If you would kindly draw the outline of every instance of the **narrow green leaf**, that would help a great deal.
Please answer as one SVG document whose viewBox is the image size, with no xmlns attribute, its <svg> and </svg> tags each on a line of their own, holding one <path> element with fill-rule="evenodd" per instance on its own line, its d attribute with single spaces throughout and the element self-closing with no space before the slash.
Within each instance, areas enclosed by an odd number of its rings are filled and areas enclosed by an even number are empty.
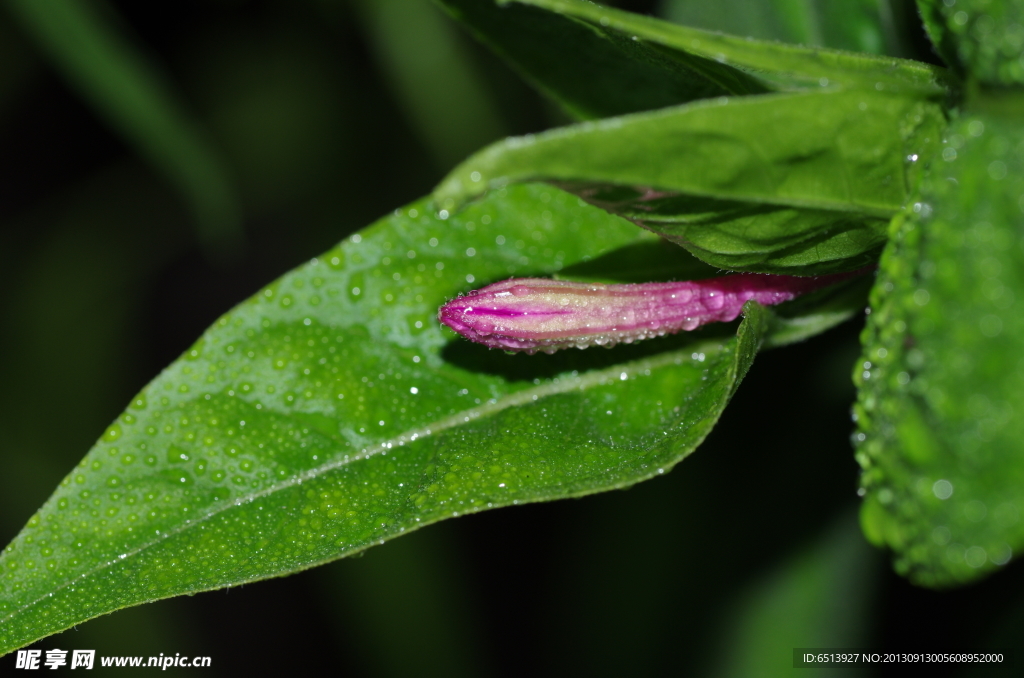
<svg viewBox="0 0 1024 678">
<path fill-rule="evenodd" d="M 493 49 L 517 66 L 526 78 L 581 119 L 598 118 L 663 107 L 716 96 L 753 94 L 774 91 L 873 89 L 922 98 L 941 98 L 946 90 L 944 69 L 910 61 L 754 40 L 695 29 L 578 0 L 517 0 L 498 7 L 490 0 L 438 0 Z"/>
<path fill-rule="evenodd" d="M 935 50 L 950 68 L 955 73 L 961 77 L 965 74 L 964 68 L 957 51 L 955 36 L 948 30 L 942 10 L 943 3 L 935 0 L 916 0 L 924 28 Z"/>
<path fill-rule="evenodd" d="M 280 279 L 220 319 L 192 348 L 144 389 L 0 556 L 0 654 L 95 616 L 134 604 L 286 574 L 335 559 L 442 519 L 506 505 L 570 497 L 629 485 L 668 471 L 705 439 L 751 362 L 772 319 L 767 310 L 750 303 L 736 335 L 679 335 L 609 350 L 568 351 L 555 356 L 512 356 L 471 345 L 441 329 L 434 319 L 439 304 L 459 292 L 513 275 L 548 275 L 653 236 L 546 185 L 508 188 L 444 221 L 427 211 L 426 200 L 412 204 Z"/>
<path fill-rule="evenodd" d="M 171 86 L 141 52 L 119 33 L 115 25 L 89 3 L 66 0 L 39 2 L 32 0 L 6 0 L 10 11 L 62 75 L 95 109 L 100 116 L 174 185 L 194 211 L 200 238 L 209 248 L 222 249 L 241 236 L 237 199 L 226 171 L 217 153 L 205 140 Z"/>
<path fill-rule="evenodd" d="M 869 538 L 894 550 L 897 570 L 924 586 L 947 586 L 973 580 L 1007 563 L 1024 545 L 1024 417 L 1024 319 L 1018 309 L 1024 294 L 1024 251 L 1020 246 L 1024 217 L 1024 137 L 1018 108 L 1014 115 L 978 114 L 965 117 L 948 131 L 946 146 L 923 187 L 920 201 L 894 220 L 891 242 L 883 255 L 879 277 L 871 296 L 872 310 L 863 338 L 864 356 L 855 373 L 860 392 L 856 413 L 859 428 L 857 457 L 864 470 L 862 481 L 866 496 L 861 519 Z"/>
<path fill-rule="evenodd" d="M 888 218 L 904 205 L 919 165 L 935 154 L 944 118 L 936 105 L 870 92 L 766 95 L 702 102 L 594 123 L 584 123 L 532 136 L 508 139 L 488 147 L 456 167 L 435 191 L 435 200 L 446 209 L 454 209 L 487 190 L 520 181 L 548 180 L 683 245 L 706 262 L 722 267 L 779 272 L 807 266 L 807 272 L 857 268 L 870 260 L 883 240 L 879 218 Z"/>
</svg>

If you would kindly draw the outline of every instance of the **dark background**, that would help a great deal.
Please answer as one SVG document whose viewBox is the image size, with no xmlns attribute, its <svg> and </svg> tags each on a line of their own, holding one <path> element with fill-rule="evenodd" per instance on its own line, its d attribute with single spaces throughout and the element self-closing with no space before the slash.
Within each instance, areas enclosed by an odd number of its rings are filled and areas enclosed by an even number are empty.
<svg viewBox="0 0 1024 678">
<path fill-rule="evenodd" d="M 428 192 L 453 164 L 491 140 L 563 124 L 568 120 L 426 0 L 217 1 L 89 3 L 157 68 L 221 163 L 238 208 L 237 232 L 210 230 L 163 172 L 91 105 L 4 4 L 0 3 L 0 483 L 0 543 L 8 541 L 141 387 L 183 351 L 215 318 L 271 280 L 393 209 Z M 127 609 L 38 642 L 33 648 L 96 649 L 99 655 L 208 655 L 207 677 L 323 670 L 340 675 L 395 676 L 645 675 L 770 676 L 792 673 L 792 648 L 800 646 L 951 652 L 1000 647 L 1024 663 L 1024 571 L 1016 565 L 976 586 L 941 593 L 916 588 L 892 574 L 886 556 L 866 545 L 857 527 L 857 472 L 849 442 L 852 369 L 858 355 L 859 319 L 806 343 L 762 354 L 704 447 L 669 475 L 630 489 L 581 499 L 492 511 L 443 523 L 347 560 L 281 579 Z M 635 12 L 667 12 L 680 3 L 617 2 Z M 944 666 L 931 675 L 1011 675 L 1008 670 L 961 671 Z"/>
</svg>

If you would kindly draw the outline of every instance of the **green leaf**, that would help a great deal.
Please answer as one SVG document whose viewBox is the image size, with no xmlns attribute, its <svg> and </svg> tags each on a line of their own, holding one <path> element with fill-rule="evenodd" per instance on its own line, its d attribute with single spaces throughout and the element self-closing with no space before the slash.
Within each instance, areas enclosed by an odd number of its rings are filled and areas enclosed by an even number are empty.
<svg viewBox="0 0 1024 678">
<path fill-rule="evenodd" d="M 525 77 L 580 119 L 599 118 L 663 107 L 716 96 L 753 94 L 775 91 L 873 89 L 922 98 L 942 98 L 946 90 L 944 69 L 904 60 L 752 40 L 694 29 L 577 0 L 523 0 L 498 7 L 489 0 L 439 0 L 456 19 L 464 23 L 495 51 L 519 68 Z"/>
<path fill-rule="evenodd" d="M 708 264 L 725 269 L 781 274 L 815 275 L 860 268 L 876 260 L 886 237 L 887 220 L 848 213 L 824 210 L 797 209 L 645 190 L 629 186 L 558 182 L 560 187 L 583 197 L 589 202 L 628 219 L 683 247 Z"/>
<path fill-rule="evenodd" d="M 909 60 L 753 40 L 747 37 L 724 35 L 685 27 L 643 16 L 605 7 L 583 0 L 505 0 L 543 8 L 584 21 L 604 33 L 615 31 L 660 45 L 675 55 L 693 55 L 731 66 L 758 81 L 772 91 L 816 90 L 821 87 L 871 89 L 910 96 L 931 97 L 942 96 L 946 89 L 944 69 Z M 794 25 L 809 21 L 797 15 L 808 14 L 808 10 L 790 8 L 789 19 Z M 850 25 L 848 14 L 840 19 Z M 807 33 L 812 28 L 795 29 Z M 834 7 L 839 4 L 834 1 L 827 3 Z"/>
<path fill-rule="evenodd" d="M 943 2 L 931 0 L 917 0 L 917 5 L 924 28 L 935 50 L 955 74 L 962 78 L 965 73 L 964 68 L 957 53 L 955 36 L 948 30 L 942 10 Z"/>
<path fill-rule="evenodd" d="M 781 274 L 817 275 L 860 268 L 875 261 L 885 241 L 885 220 L 844 214 L 803 210 L 776 209 L 735 221 L 705 224 L 681 229 L 677 237 L 665 234 L 672 239 L 681 238 L 684 247 L 706 262 L 729 269 Z"/>
<path fill-rule="evenodd" d="M 675 245 L 666 240 L 647 234 L 646 238 L 577 264 L 569 265 L 553 276 L 558 279 L 604 283 L 629 283 L 662 282 L 712 278 L 723 274 L 719 269 L 684 253 Z"/>
<path fill-rule="evenodd" d="M 702 3 L 689 0 L 666 0 L 660 12 L 668 20 L 685 26 L 763 40 L 774 40 L 798 44 L 823 46 L 822 38 L 812 8 L 814 3 L 807 0 L 777 0 L 773 2 L 762 2 L 755 0 L 720 0 L 714 3 Z"/>
<path fill-rule="evenodd" d="M 841 211 L 888 217 L 904 206 L 908 193 L 906 170 L 908 153 L 927 153 L 933 149 L 912 133 L 938 113 L 932 105 L 871 92 L 841 92 L 730 98 L 698 103 L 592 123 L 584 123 L 493 144 L 456 167 L 435 190 L 434 198 L 450 210 L 490 189 L 521 181 L 543 180 L 651 187 L 657 193 L 639 192 L 630 209 L 638 215 L 647 201 L 665 191 L 730 200 Z M 907 144 L 921 144 L 921 149 L 907 148 Z"/>
<path fill-rule="evenodd" d="M 222 249 L 241 236 L 239 208 L 230 179 L 216 151 L 209 145 L 170 85 L 140 51 L 118 32 L 116 24 L 91 4 L 69 0 L 53 0 L 43 3 L 26 0 L 7 0 L 8 9 L 59 71 L 109 125 L 161 172 L 179 191 L 194 211 L 201 240 L 208 247 Z"/>
<path fill-rule="evenodd" d="M 738 270 L 815 273 L 854 269 L 872 261 L 884 239 L 883 221 L 904 205 L 921 165 L 935 154 L 944 120 L 938 105 L 869 92 L 770 95 L 703 102 L 594 123 L 584 123 L 532 136 L 508 139 L 488 147 L 456 167 L 435 191 L 435 200 L 447 209 L 454 209 L 487 190 L 520 181 L 548 180 L 670 239 L 712 265 Z"/>
<path fill-rule="evenodd" d="M 594 26 L 547 9 L 517 5 L 500 6 L 493 0 L 437 0 L 454 18 L 468 27 L 481 41 L 516 67 L 524 78 L 578 119 L 591 119 L 665 107 L 707 97 L 765 92 L 767 88 L 755 79 L 730 66 L 721 64 L 700 53 L 666 53 L 658 41 L 634 40 L 620 30 Z"/>
<path fill-rule="evenodd" d="M 667 0 L 661 9 L 665 17 L 679 24 L 765 40 L 777 40 L 793 43 L 880 54 L 886 52 L 886 48 L 896 46 L 889 0 L 776 0 L 772 2 L 757 0 L 719 0 L 713 3 L 695 2 L 691 0 Z"/>
<path fill-rule="evenodd" d="M 941 56 L 968 78 L 987 84 L 1000 86 L 1024 84 L 1024 65 L 1020 58 L 1024 37 L 1024 0 L 962 0 L 948 3 L 937 0 L 917 0 L 929 35 Z"/>
<path fill-rule="evenodd" d="M 609 350 L 569 351 L 553 356 L 508 355 L 472 345 L 440 328 L 434 319 L 439 304 L 456 293 L 512 275 L 547 275 L 653 236 L 545 185 L 508 188 L 444 221 L 416 202 L 278 280 L 217 321 L 198 342 L 140 393 L 0 556 L 0 654 L 92 617 L 138 603 L 286 574 L 338 558 L 439 520 L 501 506 L 576 496 L 629 485 L 665 472 L 691 452 L 709 432 L 750 365 L 771 320 L 767 310 L 750 303 L 737 333 L 679 335 Z"/>
<path fill-rule="evenodd" d="M 948 143 L 924 185 L 920 200 L 893 221 L 892 239 L 883 256 L 878 281 L 872 293 L 872 312 L 863 336 L 864 357 L 855 374 L 860 390 L 856 413 L 863 489 L 867 493 L 861 517 L 868 538 L 894 549 L 897 571 L 926 586 L 947 586 L 973 580 L 1001 566 L 1024 547 L 1024 417 L 1024 321 L 1018 308 L 1024 295 L 1024 251 L 1020 246 L 1024 184 L 1024 138 L 1018 106 L 1013 116 L 979 113 L 963 118 L 947 132 Z"/>
</svg>

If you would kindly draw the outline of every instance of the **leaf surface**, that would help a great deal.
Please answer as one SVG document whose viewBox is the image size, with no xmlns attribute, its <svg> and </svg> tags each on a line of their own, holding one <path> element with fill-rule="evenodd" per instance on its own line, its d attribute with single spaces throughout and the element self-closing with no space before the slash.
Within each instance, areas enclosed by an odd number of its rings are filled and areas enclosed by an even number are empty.
<svg viewBox="0 0 1024 678">
<path fill-rule="evenodd" d="M 1020 87 L 1024 82 L 1024 64 L 1020 60 L 1021 47 L 1024 42 L 1024 0 L 962 0 L 955 2 L 932 0 L 918 0 L 918 6 L 928 33 L 939 54 L 961 74 L 972 82 L 998 87 Z"/>
<path fill-rule="evenodd" d="M 649 233 L 548 186 L 522 186 L 500 191 L 446 221 L 432 215 L 423 200 L 399 211 L 275 282 L 221 318 L 187 353 L 144 389 L 0 556 L 0 654 L 100 614 L 143 602 L 290 573 L 350 554 L 438 520 L 506 505 L 576 496 L 625 486 L 666 472 L 705 438 L 749 366 L 772 320 L 765 309 L 749 303 L 743 324 L 721 326 L 716 333 L 680 335 L 610 350 L 573 351 L 551 356 L 511 356 L 466 343 L 441 328 L 434 320 L 438 305 L 457 293 L 513 275 L 548 275 L 654 239 Z"/>
<path fill-rule="evenodd" d="M 1024 545 L 1024 417 L 1024 322 L 1018 309 L 1024 294 L 1024 253 L 1019 244 L 1024 222 L 1020 197 L 1024 192 L 1024 160 L 1020 116 L 980 113 L 965 117 L 949 130 L 947 145 L 923 187 L 920 200 L 894 221 L 892 240 L 882 258 L 879 277 L 871 296 L 872 312 L 863 336 L 864 356 L 854 374 L 859 386 L 857 457 L 864 470 L 861 481 L 866 495 L 861 518 L 868 537 L 894 550 L 896 569 L 919 584 L 937 587 L 966 583 L 1006 564 Z"/>
<path fill-rule="evenodd" d="M 719 0 L 713 3 L 696 3 L 689 0 L 666 0 L 661 11 L 667 18 L 679 24 L 741 36 L 878 54 L 885 53 L 887 47 L 894 46 L 897 38 L 893 33 L 892 16 L 887 0 L 778 0 L 768 3 L 751 0 Z"/>
<path fill-rule="evenodd" d="M 670 239 L 712 265 L 738 270 L 784 273 L 801 269 L 806 274 L 855 269 L 874 259 L 884 239 L 884 220 L 903 207 L 920 165 L 936 154 L 944 118 L 937 105 L 871 92 L 780 94 L 715 100 L 563 128 L 537 135 L 509 139 L 488 147 L 456 167 L 434 192 L 436 201 L 451 210 L 489 189 L 520 181 L 548 180 Z"/>
<path fill-rule="evenodd" d="M 965 70 L 957 51 L 956 36 L 948 30 L 941 0 L 917 0 L 917 5 L 923 26 L 935 50 L 952 71 L 962 78 Z"/>
<path fill-rule="evenodd" d="M 941 68 L 906 60 L 754 40 L 687 27 L 578 0 L 525 0 L 498 5 L 488 0 L 439 0 L 446 9 L 494 50 L 516 66 L 525 77 L 580 119 L 600 118 L 669 106 L 704 98 L 781 91 L 876 89 L 915 98 L 940 98 L 946 90 L 945 73 Z"/>
<path fill-rule="evenodd" d="M 876 260 L 885 239 L 888 221 L 880 218 L 836 211 L 788 208 L 779 206 L 699 197 L 627 186 L 592 184 L 581 182 L 558 182 L 559 186 L 585 198 L 588 202 L 625 217 L 689 251 L 706 263 L 724 269 L 767 273 L 815 275 L 860 268 Z"/>
</svg>

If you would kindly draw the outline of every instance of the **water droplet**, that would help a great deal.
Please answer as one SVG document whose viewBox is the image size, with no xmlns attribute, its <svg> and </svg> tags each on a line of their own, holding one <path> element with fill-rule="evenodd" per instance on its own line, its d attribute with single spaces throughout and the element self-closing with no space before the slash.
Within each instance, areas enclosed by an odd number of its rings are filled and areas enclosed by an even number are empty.
<svg viewBox="0 0 1024 678">
<path fill-rule="evenodd" d="M 932 538 L 935 543 L 940 546 L 945 546 L 951 541 L 951 532 L 946 526 L 938 526 L 932 530 Z"/>
<path fill-rule="evenodd" d="M 978 568 L 984 565 L 988 559 L 987 553 L 984 548 L 977 546 L 969 547 L 964 554 L 964 559 L 967 565 L 973 568 Z"/>
<path fill-rule="evenodd" d="M 978 500 L 973 500 L 964 507 L 964 514 L 971 522 L 980 522 L 986 518 L 988 512 L 986 505 L 982 502 Z"/>
</svg>

